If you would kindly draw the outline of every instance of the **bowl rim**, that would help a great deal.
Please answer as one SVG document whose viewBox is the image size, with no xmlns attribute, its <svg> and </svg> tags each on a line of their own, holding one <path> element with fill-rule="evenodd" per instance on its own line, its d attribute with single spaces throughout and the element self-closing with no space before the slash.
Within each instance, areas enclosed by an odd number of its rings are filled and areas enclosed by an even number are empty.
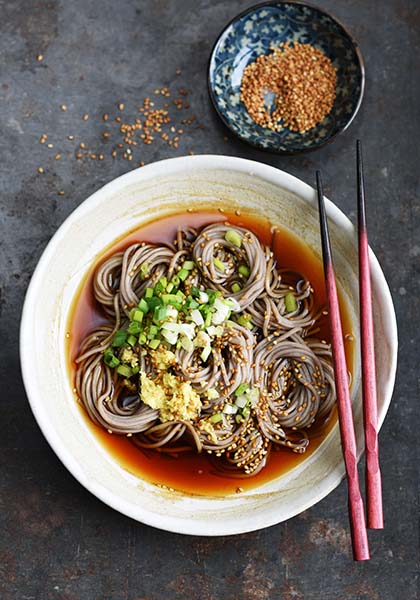
<svg viewBox="0 0 420 600">
<path fill-rule="evenodd" d="M 207 87 L 209 96 L 213 107 L 216 113 L 224 125 L 237 139 L 246 144 L 261 151 L 278 155 L 291 156 L 313 152 L 325 146 L 333 141 L 340 134 L 345 132 L 350 126 L 356 117 L 362 104 L 365 92 L 366 76 L 366 70 L 364 61 L 360 46 L 355 37 L 350 32 L 346 26 L 332 13 L 309 2 L 297 0 L 267 0 L 251 6 L 239 13 L 230 20 L 219 33 L 212 47 L 208 61 L 207 74 Z M 221 37 L 236 21 L 258 9 L 262 9 L 267 6 L 278 6 L 284 4 L 292 4 L 310 8 L 328 17 L 339 25 L 348 37 L 354 48 L 359 63 L 361 78 L 359 99 L 347 123 L 325 140 L 309 148 L 294 150 L 286 150 L 271 148 L 267 148 L 242 136 L 231 126 L 230 122 L 219 109 L 211 81 L 211 64 Z"/>
<path fill-rule="evenodd" d="M 309 194 L 315 198 L 315 190 L 305 182 L 279 169 L 259 162 L 237 157 L 218 155 L 195 155 L 178 157 L 155 162 L 120 176 L 98 189 L 77 207 L 63 222 L 48 243 L 39 260 L 28 287 L 22 311 L 20 331 L 20 357 L 23 382 L 32 412 L 45 438 L 55 453 L 73 477 L 91 493 L 110 507 L 135 520 L 163 530 L 181 534 L 215 536 L 245 533 L 277 524 L 279 520 L 268 518 L 256 525 L 250 523 L 246 526 L 242 523 L 212 527 L 204 533 L 199 522 L 159 515 L 143 510 L 140 515 L 138 509 L 115 492 L 87 478 L 82 469 L 50 422 L 49 413 L 43 405 L 41 392 L 32 385 L 32 352 L 33 344 L 30 324 L 39 289 L 55 247 L 73 224 L 100 206 L 103 191 L 115 193 L 134 182 L 145 181 L 164 175 L 175 176 L 183 172 L 226 170 L 231 172 L 251 174 L 263 180 L 300 195 L 307 203 Z M 378 430 L 382 425 L 390 404 L 395 380 L 398 344 L 396 316 L 390 291 L 383 272 L 375 255 L 370 251 L 371 271 L 388 311 L 390 319 L 387 324 L 390 340 L 390 365 L 384 393 L 384 401 L 378 413 Z M 288 519 L 313 506 L 336 488 L 346 475 L 342 459 L 329 485 L 316 491 L 309 500 L 290 510 Z M 327 216 L 343 229 L 346 235 L 354 236 L 355 228 L 341 210 L 329 200 L 325 199 Z M 361 447 L 358 454 L 358 461 L 363 451 Z"/>
</svg>

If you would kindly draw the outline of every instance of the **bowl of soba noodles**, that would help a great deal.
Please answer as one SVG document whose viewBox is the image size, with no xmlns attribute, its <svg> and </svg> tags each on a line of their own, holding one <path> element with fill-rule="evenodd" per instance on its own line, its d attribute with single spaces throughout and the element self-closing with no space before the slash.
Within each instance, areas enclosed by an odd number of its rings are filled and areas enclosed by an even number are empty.
<svg viewBox="0 0 420 600">
<path fill-rule="evenodd" d="M 170 531 L 201 535 L 238 534 L 282 522 L 317 503 L 337 486 L 345 474 L 339 434 L 315 192 L 311 187 L 279 169 L 239 158 L 203 155 L 164 160 L 119 177 L 92 195 L 68 217 L 45 249 L 28 288 L 21 322 L 21 361 L 25 387 L 34 416 L 51 447 L 76 479 L 103 502 L 135 520 Z M 335 205 L 327 201 L 359 455 L 363 449 L 363 433 L 359 350 L 357 241 L 353 225 Z M 371 253 L 372 288 L 377 352 L 378 413 L 381 425 L 390 402 L 395 377 L 397 340 L 395 316 L 390 292 L 376 257 Z"/>
</svg>

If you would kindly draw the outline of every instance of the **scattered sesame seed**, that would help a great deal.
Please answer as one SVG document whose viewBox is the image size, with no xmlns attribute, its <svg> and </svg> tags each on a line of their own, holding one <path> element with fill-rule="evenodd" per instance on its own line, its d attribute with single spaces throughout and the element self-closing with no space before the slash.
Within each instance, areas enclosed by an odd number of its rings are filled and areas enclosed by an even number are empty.
<svg viewBox="0 0 420 600">
<path fill-rule="evenodd" d="M 87 121 L 89 119 L 89 115 L 88 114 L 84 114 L 82 118 L 83 118 L 84 121 Z"/>
<path fill-rule="evenodd" d="M 63 112 L 66 112 L 67 110 L 67 106 L 63 104 L 60 106 L 60 107 Z"/>
<path fill-rule="evenodd" d="M 42 167 L 38 167 L 38 173 L 42 174 L 44 173 L 44 169 Z"/>
<path fill-rule="evenodd" d="M 41 54 L 40 53 L 37 57 L 38 62 L 41 62 L 43 60 L 44 56 Z"/>
</svg>

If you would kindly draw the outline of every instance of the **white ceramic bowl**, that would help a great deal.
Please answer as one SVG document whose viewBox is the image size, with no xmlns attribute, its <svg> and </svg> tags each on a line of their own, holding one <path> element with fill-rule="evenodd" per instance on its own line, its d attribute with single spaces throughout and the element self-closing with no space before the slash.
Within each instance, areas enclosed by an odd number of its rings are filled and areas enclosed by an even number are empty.
<svg viewBox="0 0 420 600">
<path fill-rule="evenodd" d="M 320 255 L 318 212 L 314 190 L 296 178 L 272 167 L 243 159 L 221 156 L 193 156 L 161 161 L 131 172 L 113 181 L 95 193 L 70 215 L 51 240 L 41 258 L 28 289 L 21 324 L 21 359 L 24 382 L 33 413 L 46 438 L 60 459 L 81 484 L 108 505 L 138 521 L 167 530 L 188 534 L 211 535 L 237 534 L 279 523 L 312 506 L 335 488 L 344 476 L 338 425 L 334 427 L 318 449 L 295 469 L 272 481 L 244 494 L 222 498 L 193 496 L 166 491 L 133 476 L 120 467 L 101 445 L 83 419 L 75 404 L 65 360 L 65 332 L 70 307 L 77 287 L 92 263 L 111 242 L 136 226 L 175 209 L 227 206 L 257 209 L 274 223 L 278 223 L 295 232 Z M 373 300 L 377 347 L 378 411 L 381 425 L 391 400 L 396 366 L 397 344 L 396 321 L 390 292 L 377 260 L 371 252 Z M 357 303 L 358 292 L 356 235 L 352 224 L 337 207 L 327 200 L 327 210 L 338 281 L 349 305 L 354 327 L 358 330 Z M 363 446 L 363 436 L 359 365 L 357 360 L 352 388 L 352 398 L 360 456 Z"/>
</svg>

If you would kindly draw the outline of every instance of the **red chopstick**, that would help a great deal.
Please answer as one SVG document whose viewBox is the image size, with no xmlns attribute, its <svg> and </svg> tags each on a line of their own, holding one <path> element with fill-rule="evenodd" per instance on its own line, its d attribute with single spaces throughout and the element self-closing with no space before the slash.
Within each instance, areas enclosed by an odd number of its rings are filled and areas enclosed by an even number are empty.
<svg viewBox="0 0 420 600">
<path fill-rule="evenodd" d="M 370 559 L 363 502 L 360 491 L 357 464 L 357 450 L 348 380 L 348 375 L 344 347 L 339 307 L 327 220 L 324 201 L 321 175 L 318 170 L 316 174 L 317 183 L 321 238 L 330 328 L 339 420 L 342 448 L 347 477 L 348 491 L 348 502 L 353 552 L 353 558 L 358 561 Z"/>
<path fill-rule="evenodd" d="M 357 140 L 357 179 L 358 201 L 358 232 L 359 254 L 359 292 L 361 343 L 363 405 L 366 461 L 366 472 L 365 477 L 368 527 L 374 529 L 383 529 L 383 521 L 382 491 L 377 426 L 377 399 L 373 323 L 368 238 L 366 218 L 365 196 L 361 142 Z"/>
</svg>

